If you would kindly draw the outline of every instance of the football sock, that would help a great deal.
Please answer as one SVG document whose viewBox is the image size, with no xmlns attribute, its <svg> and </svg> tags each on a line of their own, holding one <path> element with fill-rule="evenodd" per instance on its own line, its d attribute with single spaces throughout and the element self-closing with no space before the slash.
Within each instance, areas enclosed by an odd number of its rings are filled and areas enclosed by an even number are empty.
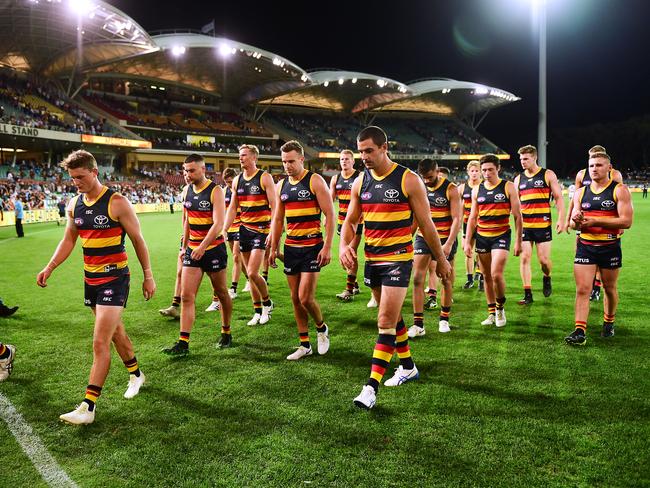
<svg viewBox="0 0 650 488">
<path fill-rule="evenodd" d="M 5 359 L 9 357 L 10 353 L 9 349 L 3 344 L 0 343 L 0 359 Z"/>
<path fill-rule="evenodd" d="M 414 368 L 414 363 L 412 359 L 408 339 L 408 333 L 403 319 L 400 319 L 396 327 L 396 350 L 401 364 L 403 368 L 409 370 Z"/>
<path fill-rule="evenodd" d="M 371 385 L 376 392 L 386 371 L 396 347 L 395 342 L 396 338 L 394 330 L 392 333 L 379 333 L 373 353 L 371 372 L 367 385 Z"/>
<path fill-rule="evenodd" d="M 356 280 L 356 275 L 349 275 L 348 273 L 347 277 L 346 286 L 346 290 L 352 293 L 355 286 Z"/>
<path fill-rule="evenodd" d="M 424 313 L 416 312 L 412 315 L 414 315 L 414 325 L 418 326 L 419 327 L 424 328 Z"/>
<path fill-rule="evenodd" d="M 582 330 L 583 334 L 584 333 L 586 332 L 587 324 L 585 321 L 580 321 L 576 320 L 575 322 L 575 326 L 576 330 Z"/>
<path fill-rule="evenodd" d="M 180 333 L 179 342 L 183 342 L 187 345 L 189 345 L 190 337 L 190 333 L 181 331 Z"/>
<path fill-rule="evenodd" d="M 181 297 L 179 296 L 175 296 L 173 297 L 172 306 L 177 307 L 179 307 L 181 302 Z"/>
<path fill-rule="evenodd" d="M 308 349 L 311 347 L 309 341 L 308 332 L 299 332 L 300 345 Z"/>
<path fill-rule="evenodd" d="M 442 306 L 439 318 L 439 320 L 443 320 L 448 321 L 450 316 L 451 306 L 447 307 L 446 306 Z"/>
<path fill-rule="evenodd" d="M 316 323 L 316 328 L 318 333 L 323 333 L 327 331 L 327 327 L 324 323 L 324 322 L 319 323 L 321 324 Z"/>
<path fill-rule="evenodd" d="M 139 367 L 138 362 L 135 356 L 131 359 L 126 361 L 124 361 L 124 363 L 129 373 L 134 375 L 137 377 L 141 376 L 140 375 L 140 371 Z"/>
<path fill-rule="evenodd" d="M 93 412 L 97 398 L 101 395 L 102 387 L 94 385 L 88 385 L 86 391 L 85 397 L 83 401 L 87 403 L 89 407 L 88 410 Z"/>
<path fill-rule="evenodd" d="M 495 315 L 496 313 L 496 303 L 488 303 L 487 307 L 488 309 L 488 313 L 491 315 Z"/>
<path fill-rule="evenodd" d="M 506 301 L 506 297 L 497 297 L 496 300 L 496 309 L 499 310 L 503 310 Z"/>
<path fill-rule="evenodd" d="M 254 313 L 258 313 L 261 314 L 262 312 L 262 302 L 255 302 L 253 303 L 254 309 Z"/>
</svg>

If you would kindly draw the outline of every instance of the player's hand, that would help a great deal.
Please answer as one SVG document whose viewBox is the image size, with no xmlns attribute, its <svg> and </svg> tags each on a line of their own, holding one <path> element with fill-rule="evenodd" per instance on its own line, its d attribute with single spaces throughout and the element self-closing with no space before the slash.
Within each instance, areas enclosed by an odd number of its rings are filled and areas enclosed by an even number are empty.
<svg viewBox="0 0 650 488">
<path fill-rule="evenodd" d="M 575 224 L 576 229 L 580 229 L 583 224 L 585 219 L 584 214 L 582 211 L 580 211 L 572 217 L 572 219 Z"/>
<path fill-rule="evenodd" d="M 515 255 L 513 256 L 518 256 L 521 254 L 522 248 L 522 244 L 520 239 L 518 239 L 515 241 L 513 253 Z"/>
<path fill-rule="evenodd" d="M 442 250 L 446 258 L 448 258 L 450 254 L 452 247 L 453 243 L 452 241 L 448 239 L 448 241 L 442 246 Z"/>
<path fill-rule="evenodd" d="M 558 234 L 562 234 L 564 232 L 570 233 L 568 231 L 568 227 L 567 223 L 558 221 L 556 224 L 556 231 Z"/>
<path fill-rule="evenodd" d="M 277 248 L 271 248 L 269 252 L 267 260 L 267 264 L 271 267 L 273 268 L 277 268 L 276 260 L 277 256 Z"/>
<path fill-rule="evenodd" d="M 463 247 L 464 252 L 467 257 L 471 258 L 472 256 L 472 247 L 470 242 L 466 241 Z"/>
<path fill-rule="evenodd" d="M 317 262 L 320 267 L 324 267 L 328 265 L 331 261 L 331 250 L 324 247 L 319 253 L 317 257 Z"/>
<path fill-rule="evenodd" d="M 441 260 L 436 261 L 436 275 L 445 281 L 451 277 L 452 269 L 449 263 L 446 258 Z"/>
<path fill-rule="evenodd" d="M 51 274 L 52 272 L 51 268 L 47 267 L 37 274 L 37 285 L 43 288 L 47 286 L 47 280 Z"/>
<path fill-rule="evenodd" d="M 198 247 L 192 251 L 191 256 L 192 259 L 197 261 L 201 259 L 205 253 L 205 249 L 201 246 Z"/>
<path fill-rule="evenodd" d="M 154 280 L 152 276 L 151 278 L 146 279 L 143 281 L 142 288 L 144 298 L 148 301 L 148 300 L 152 298 L 154 294 L 156 289 L 156 285 Z"/>
<path fill-rule="evenodd" d="M 348 245 L 341 245 L 339 251 L 339 259 L 341 264 L 344 268 L 349 269 L 353 267 L 357 259 L 356 253 L 354 249 Z"/>
</svg>

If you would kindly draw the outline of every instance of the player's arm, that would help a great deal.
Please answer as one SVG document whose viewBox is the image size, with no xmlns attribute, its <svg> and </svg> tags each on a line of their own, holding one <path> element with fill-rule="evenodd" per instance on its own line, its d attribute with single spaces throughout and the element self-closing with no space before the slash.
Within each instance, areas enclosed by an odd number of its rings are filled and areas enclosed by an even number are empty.
<svg viewBox="0 0 650 488">
<path fill-rule="evenodd" d="M 430 208 L 424 183 L 421 178 L 409 171 L 405 175 L 404 182 L 404 186 L 413 214 L 424 239 L 437 263 L 436 268 L 436 274 L 445 280 L 450 275 L 451 268 L 444 252 L 437 232 L 431 218 Z"/>
<path fill-rule="evenodd" d="M 186 249 L 189 238 L 189 226 L 185 224 L 187 224 L 187 209 L 183 204 L 182 213 L 182 224 L 183 234 L 180 253 L 184 254 Z M 189 185 L 185 185 L 181 193 L 181 200 L 184 204 Z"/>
<path fill-rule="evenodd" d="M 223 228 L 227 231 L 232 225 L 236 217 L 237 209 L 239 206 L 237 191 L 238 182 L 241 175 L 241 173 L 233 178 L 231 190 L 231 200 L 227 210 L 226 210 Z"/>
<path fill-rule="evenodd" d="M 513 179 L 514 190 L 516 193 L 518 197 L 520 197 L 519 188 L 519 184 L 521 176 L 521 174 L 519 174 Z"/>
<path fill-rule="evenodd" d="M 156 289 L 156 285 L 153 277 L 148 250 L 141 232 L 140 224 L 132 205 L 125 197 L 119 194 L 114 194 L 109 203 L 110 212 L 121 225 L 124 229 L 132 243 L 142 268 L 144 277 L 142 286 L 143 296 L 148 301 L 154 294 Z"/>
<path fill-rule="evenodd" d="M 575 202 L 576 202 L 575 198 L 570 200 L 568 209 L 566 217 L 567 227 L 576 228 L 572 220 L 575 207 Z M 582 186 L 582 176 L 585 170 L 580 170 L 576 175 L 574 183 L 575 188 L 574 193 L 574 197 L 580 192 L 578 191 Z M 579 204 L 578 207 L 579 210 Z"/>
<path fill-rule="evenodd" d="M 457 239 L 458 233 L 461 227 L 463 211 L 462 210 L 462 200 L 460 194 L 457 190 L 456 184 L 451 183 L 448 188 L 447 196 L 450 203 L 450 208 L 452 220 L 449 237 L 447 242 L 453 244 Z M 451 246 L 448 250 L 451 251 Z"/>
<path fill-rule="evenodd" d="M 515 186 L 510 182 L 506 182 L 505 188 L 509 195 L 511 207 L 511 212 L 515 221 L 515 232 L 516 232 L 514 248 L 514 255 L 519 256 L 521 252 L 523 228 L 523 219 L 521 211 L 521 206 L 518 194 L 513 187 Z"/>
<path fill-rule="evenodd" d="M 264 189 L 269 203 L 269 207 L 271 212 L 271 221 L 273 217 L 277 203 L 276 187 L 272 177 L 268 172 L 263 172 L 261 179 L 261 183 Z M 267 237 L 267 244 L 270 237 L 270 233 Z"/>
<path fill-rule="evenodd" d="M 74 223 L 73 212 L 77 199 L 73 198 L 70 202 L 67 211 L 67 223 L 64 235 L 45 268 L 38 273 L 37 278 L 37 284 L 42 287 L 47 287 L 47 280 L 54 270 L 68 258 L 75 246 L 78 235 L 77 227 Z M 81 195 L 77 198 L 83 198 Z"/>
<path fill-rule="evenodd" d="M 218 235 L 222 233 L 224 221 L 225 209 L 223 190 L 218 186 L 216 184 L 211 193 L 210 197 L 213 209 L 212 210 L 212 217 L 213 223 L 199 246 L 192 250 L 191 257 L 194 260 L 200 260 L 203 256 L 208 246 L 212 244 Z M 189 222 L 186 229 L 189 234 Z"/>
<path fill-rule="evenodd" d="M 269 265 L 273 266 L 277 257 L 281 236 L 284 230 L 284 221 L 286 212 L 284 202 L 280 199 L 278 199 L 275 211 L 272 216 L 269 240 L 269 247 L 270 249 L 268 259 Z M 284 181 L 284 179 L 277 183 L 277 193 L 280 194 Z"/>
<path fill-rule="evenodd" d="M 572 209 L 571 213 L 568 217 L 568 224 L 570 228 L 576 229 L 580 229 L 583 217 L 583 213 L 581 209 L 581 200 L 585 190 L 583 186 L 580 190 L 576 190 L 572 199 L 570 209 Z"/>
<path fill-rule="evenodd" d="M 338 174 L 333 176 L 330 180 L 329 191 L 331 198 L 332 202 L 336 201 L 337 197 L 336 192 L 336 183 L 338 178 Z"/>
<path fill-rule="evenodd" d="M 558 220 L 556 226 L 556 232 L 559 234 L 567 230 L 567 218 L 565 214 L 565 206 L 561 187 L 556 175 L 552 170 L 546 170 L 547 183 L 551 190 L 551 192 L 556 203 L 556 207 L 558 212 Z"/>
<path fill-rule="evenodd" d="M 464 252 L 468 257 L 472 257 L 472 249 L 474 245 L 475 237 L 475 232 L 477 224 L 478 212 L 478 205 L 477 200 L 478 190 L 479 186 L 472 189 L 472 203 L 470 213 L 468 217 L 466 232 L 466 236 L 464 246 Z"/>
<path fill-rule="evenodd" d="M 361 217 L 361 204 L 359 194 L 363 179 L 363 174 L 356 178 L 351 189 L 350 200 L 347 213 L 344 221 L 341 227 L 339 250 L 339 259 L 342 266 L 346 268 L 351 268 L 354 264 L 357 257 L 355 250 L 349 244 L 355 239 L 356 229 Z"/>
<path fill-rule="evenodd" d="M 627 229 L 631 227 L 633 219 L 633 207 L 631 202 L 631 198 L 629 190 L 625 185 L 618 184 L 615 190 L 614 194 L 617 201 L 617 207 L 618 217 L 611 218 L 583 218 L 581 222 L 581 226 L 585 227 L 600 227 L 614 229 Z"/>
<path fill-rule="evenodd" d="M 319 266 L 323 267 L 330 263 L 331 259 L 331 251 L 335 227 L 335 216 L 333 202 L 331 198 L 331 194 L 323 178 L 319 175 L 314 174 L 311 180 L 311 187 L 316 197 L 319 206 L 325 217 L 325 241 L 322 249 L 317 258 Z"/>
</svg>

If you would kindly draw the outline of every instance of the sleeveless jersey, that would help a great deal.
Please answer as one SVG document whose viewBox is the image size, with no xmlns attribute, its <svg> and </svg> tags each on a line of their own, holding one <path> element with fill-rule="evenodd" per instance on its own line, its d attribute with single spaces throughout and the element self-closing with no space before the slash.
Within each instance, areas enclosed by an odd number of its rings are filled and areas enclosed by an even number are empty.
<svg viewBox="0 0 650 488">
<path fill-rule="evenodd" d="M 227 230 L 228 233 L 239 232 L 240 224 L 240 218 L 241 212 L 239 207 L 236 212 L 236 216 L 231 225 Z M 225 195 L 224 195 L 226 210 L 227 210 L 229 206 L 232 199 L 232 190 L 230 186 L 227 186 L 225 190 Z"/>
<path fill-rule="evenodd" d="M 349 178 L 343 178 L 342 172 L 338 174 L 335 187 L 336 196 L 339 202 L 339 209 L 337 219 L 337 224 L 342 225 L 345 219 L 350 201 L 350 194 L 353 183 L 359 174 L 359 170 L 355 170 Z"/>
<path fill-rule="evenodd" d="M 127 256 L 124 244 L 126 234 L 120 223 L 111 217 L 110 210 L 110 202 L 115 192 L 105 186 L 97 199 L 91 205 L 84 201 L 83 195 L 77 196 L 73 209 L 73 219 L 82 243 L 85 281 L 88 285 L 98 286 L 113 281 L 119 277 L 129 273 Z"/>
<path fill-rule="evenodd" d="M 440 181 L 437 186 L 433 187 L 426 186 L 430 210 L 430 215 L 441 240 L 449 237 L 450 230 L 452 223 L 450 201 L 448 197 L 448 193 L 451 185 L 452 192 L 455 191 L 455 186 L 446 178 Z M 423 235 L 418 228 L 418 235 Z"/>
<path fill-rule="evenodd" d="M 620 184 L 610 180 L 607 187 L 597 193 L 592 190 L 591 185 L 581 189 L 580 203 L 580 207 L 583 212 L 585 217 L 595 217 L 600 219 L 613 218 L 618 217 L 617 204 L 615 193 L 616 187 Z M 582 227 L 579 238 L 582 243 L 588 245 L 597 246 L 610 245 L 619 242 L 622 233 L 622 229 L 613 229 L 601 227 Z"/>
<path fill-rule="evenodd" d="M 296 183 L 288 177 L 283 180 L 280 186 L 280 200 L 284 203 L 286 222 L 286 233 L 285 246 L 298 247 L 314 246 L 323 242 L 321 230 L 321 210 L 311 184 L 314 173 L 306 171 Z"/>
<path fill-rule="evenodd" d="M 472 191 L 476 186 L 472 187 L 468 180 L 464 186 L 462 197 L 463 199 L 463 223 L 467 224 L 471 210 L 472 204 Z"/>
<path fill-rule="evenodd" d="M 269 202 L 264 188 L 261 179 L 264 172 L 258 169 L 256 173 L 250 179 L 246 179 L 243 172 L 238 176 L 237 193 L 239 204 L 241 225 L 254 232 L 269 234 L 270 227 L 271 213 Z"/>
<path fill-rule="evenodd" d="M 546 179 L 546 168 L 540 168 L 537 173 L 529 177 L 523 171 L 520 175 L 519 180 L 519 194 L 524 228 L 539 229 L 546 229 L 551 227 L 551 213 L 550 202 L 551 190 Z"/>
<path fill-rule="evenodd" d="M 478 209 L 478 214 L 477 233 L 484 237 L 498 237 L 510 230 L 509 220 L 511 208 L 510 203 L 510 199 L 507 193 L 505 180 L 500 180 L 494 188 L 488 189 L 486 180 L 479 185 L 477 197 Z"/>
<path fill-rule="evenodd" d="M 195 191 L 193 185 L 189 185 L 186 195 L 184 205 L 186 210 L 189 227 L 189 236 L 188 247 L 195 250 L 203 241 L 214 222 L 213 219 L 213 194 L 218 185 L 208 179 L 206 183 L 199 191 Z M 224 242 L 223 235 L 219 234 L 205 249 L 209 250 Z"/>
<path fill-rule="evenodd" d="M 384 262 L 409 261 L 413 259 L 413 248 L 411 230 L 413 218 L 412 212 L 404 186 L 405 175 L 411 171 L 405 167 L 394 163 L 387 175 L 376 177 L 371 170 L 365 170 L 363 174 L 359 192 L 362 213 L 365 225 L 364 229 L 365 243 L 364 249 L 366 260 L 375 264 Z"/>
</svg>

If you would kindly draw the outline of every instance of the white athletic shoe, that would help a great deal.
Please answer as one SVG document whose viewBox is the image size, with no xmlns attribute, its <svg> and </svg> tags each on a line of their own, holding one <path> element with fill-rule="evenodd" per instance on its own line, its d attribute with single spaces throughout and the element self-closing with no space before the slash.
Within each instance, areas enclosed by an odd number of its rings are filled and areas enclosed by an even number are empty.
<svg viewBox="0 0 650 488">
<path fill-rule="evenodd" d="M 439 332 L 442 333 L 447 333 L 451 331 L 449 323 L 447 320 L 440 320 L 439 323 Z"/>
<path fill-rule="evenodd" d="M 494 314 L 489 314 L 487 318 L 481 322 L 481 325 L 487 326 L 494 325 L 496 320 Z"/>
<path fill-rule="evenodd" d="M 180 308 L 181 307 L 172 305 L 164 309 L 159 309 L 159 313 L 163 316 L 174 318 L 180 318 Z"/>
<path fill-rule="evenodd" d="M 85 425 L 93 423 L 95 416 L 96 407 L 91 411 L 89 410 L 89 406 L 87 402 L 83 402 L 77 406 L 74 410 L 65 414 L 60 415 L 60 420 L 69 424 L 78 425 Z"/>
<path fill-rule="evenodd" d="M 4 359 L 0 359 L 0 381 L 6 380 L 10 375 L 12 371 L 13 367 L 13 362 L 15 357 L 15 353 L 16 349 L 14 345 L 6 344 L 5 346 L 9 352 L 9 356 Z"/>
<path fill-rule="evenodd" d="M 247 325 L 252 326 L 260 324 L 261 314 L 257 313 L 255 313 L 252 318 L 247 324 Z"/>
<path fill-rule="evenodd" d="M 323 355 L 328 352 L 330 343 L 329 338 L 329 329 L 326 324 L 324 324 L 326 328 L 325 332 L 321 332 L 317 333 L 318 351 L 319 355 Z"/>
<path fill-rule="evenodd" d="M 415 366 L 409 370 L 404 369 L 401 365 L 395 370 L 393 377 L 389 379 L 384 382 L 384 386 L 392 387 L 393 386 L 399 386 L 409 381 L 419 378 L 419 372 Z"/>
<path fill-rule="evenodd" d="M 496 317 L 495 324 L 496 322 L 496 327 L 504 327 L 506 324 L 506 319 L 505 310 L 503 309 L 497 309 L 496 312 Z"/>
<path fill-rule="evenodd" d="M 337 298 L 343 301 L 352 301 L 354 296 L 354 293 L 349 291 L 350 290 L 345 289 L 344 291 L 336 295 Z"/>
<path fill-rule="evenodd" d="M 140 377 L 133 374 L 128 375 L 130 376 L 127 390 L 124 394 L 124 398 L 130 399 L 137 395 L 141 387 L 145 382 L 145 377 L 144 373 L 140 372 Z"/>
<path fill-rule="evenodd" d="M 219 311 L 221 308 L 220 302 L 217 300 L 218 301 L 213 301 L 206 309 L 205 311 L 208 312 Z"/>
<path fill-rule="evenodd" d="M 378 304 L 374 297 L 373 295 L 367 304 L 367 308 L 377 308 L 378 306 Z"/>
<path fill-rule="evenodd" d="M 415 325 L 413 325 L 408 329 L 407 334 L 409 338 L 414 338 L 420 336 L 424 336 L 426 333 L 425 329 L 426 328 Z"/>
<path fill-rule="evenodd" d="M 307 348 L 303 346 L 299 346 L 294 353 L 291 354 L 286 357 L 287 360 L 294 361 L 298 360 L 306 356 L 308 356 L 312 355 L 312 348 Z"/>
<path fill-rule="evenodd" d="M 360 293 L 360 288 L 357 286 L 356 285 L 353 289 L 353 295 L 359 295 Z"/>
<path fill-rule="evenodd" d="M 268 306 L 263 306 L 262 309 L 262 313 L 259 322 L 262 325 L 268 323 L 271 317 L 274 306 L 273 302 L 271 302 L 271 305 L 267 307 Z"/>
<path fill-rule="evenodd" d="M 249 292 L 251 291 L 250 286 L 250 282 L 247 280 L 244 287 L 242 291 L 245 292 Z"/>
<path fill-rule="evenodd" d="M 228 291 L 230 298 L 234 300 L 235 299 L 236 299 L 238 295 L 236 291 L 231 288 L 229 288 Z"/>
<path fill-rule="evenodd" d="M 370 410 L 369 409 L 373 408 L 376 402 L 376 393 L 373 387 L 369 385 L 365 385 L 362 389 L 360 394 L 353 400 L 354 403 L 357 407 Z"/>
</svg>

